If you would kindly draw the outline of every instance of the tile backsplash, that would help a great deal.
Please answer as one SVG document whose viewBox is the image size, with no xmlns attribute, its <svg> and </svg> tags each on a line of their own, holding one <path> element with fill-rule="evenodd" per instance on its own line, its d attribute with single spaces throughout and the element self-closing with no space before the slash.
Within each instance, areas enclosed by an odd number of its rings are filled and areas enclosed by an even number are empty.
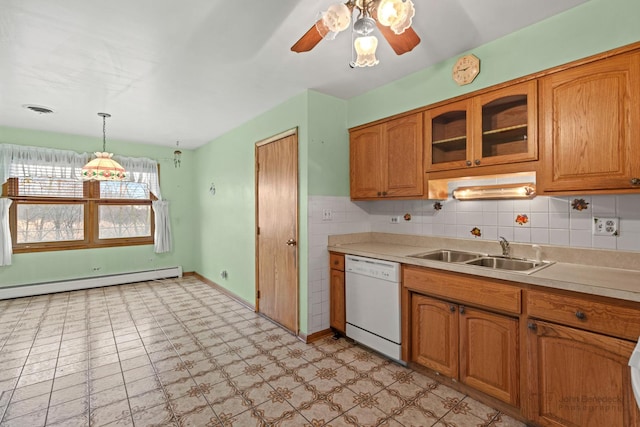
<svg viewBox="0 0 640 427">
<path fill-rule="evenodd" d="M 390 233 L 488 240 L 497 240 L 500 235 L 513 242 L 628 251 L 640 251 L 640 195 L 628 195 L 611 195 L 556 197 L 539 196 L 531 200 L 505 200 L 461 201 L 450 199 L 442 201 L 428 200 L 395 201 L 391 200 L 354 202 L 347 197 L 309 196 L 309 334 L 329 328 L 329 285 L 327 239 L 329 235 L 372 231 Z M 593 235 L 594 217 L 618 217 L 618 235 Z"/>
</svg>

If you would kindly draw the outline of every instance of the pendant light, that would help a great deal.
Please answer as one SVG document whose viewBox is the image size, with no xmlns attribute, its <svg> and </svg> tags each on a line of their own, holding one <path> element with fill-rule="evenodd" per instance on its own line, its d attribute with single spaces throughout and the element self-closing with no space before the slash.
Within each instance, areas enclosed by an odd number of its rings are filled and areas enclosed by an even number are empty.
<svg viewBox="0 0 640 427">
<path fill-rule="evenodd" d="M 114 181 L 123 181 L 126 177 L 126 173 L 124 168 L 119 163 L 112 159 L 113 154 L 106 151 L 106 118 L 111 117 L 111 115 L 107 113 L 97 113 L 103 120 L 103 148 L 102 152 L 94 152 L 96 158 L 87 163 L 82 169 L 81 175 L 83 180 L 92 180 L 105 181 L 109 180 Z"/>
</svg>

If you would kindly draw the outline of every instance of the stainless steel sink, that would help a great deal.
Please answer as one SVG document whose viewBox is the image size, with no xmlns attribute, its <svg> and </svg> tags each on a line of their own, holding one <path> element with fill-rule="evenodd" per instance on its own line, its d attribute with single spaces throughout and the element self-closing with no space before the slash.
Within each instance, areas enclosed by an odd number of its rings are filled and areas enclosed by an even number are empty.
<svg viewBox="0 0 640 427">
<path fill-rule="evenodd" d="M 531 273 L 540 270 L 554 263 L 547 261 L 538 261 L 523 259 L 494 256 L 484 256 L 466 262 L 467 265 L 471 265 L 495 269 Z"/>
<path fill-rule="evenodd" d="M 512 258 L 508 256 L 494 255 L 462 251 L 442 249 L 410 255 L 408 257 L 413 258 L 451 263 L 456 263 L 485 268 L 530 274 L 540 270 L 554 263 L 551 261 L 538 261 L 520 258 Z"/>
<path fill-rule="evenodd" d="M 422 259 L 439 261 L 451 263 L 460 263 L 475 259 L 484 255 L 480 254 L 462 251 L 450 250 L 436 250 L 430 252 L 411 255 L 409 257 Z"/>
</svg>

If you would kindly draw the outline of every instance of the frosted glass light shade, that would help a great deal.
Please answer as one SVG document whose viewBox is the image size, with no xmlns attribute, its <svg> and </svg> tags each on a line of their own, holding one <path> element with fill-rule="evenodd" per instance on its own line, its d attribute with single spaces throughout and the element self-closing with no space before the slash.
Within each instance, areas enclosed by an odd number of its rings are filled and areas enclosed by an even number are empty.
<svg viewBox="0 0 640 427">
<path fill-rule="evenodd" d="M 123 181 L 126 177 L 126 173 L 124 168 L 117 162 L 111 158 L 114 154 L 106 152 L 95 152 L 96 158 L 87 163 L 82 169 L 81 175 L 83 180 L 93 180 L 104 181 L 108 180 L 115 181 Z"/>
<path fill-rule="evenodd" d="M 378 43 L 377 37 L 373 36 L 368 36 L 364 37 L 360 37 L 356 38 L 354 45 L 357 55 L 355 66 L 360 67 L 373 66 L 378 64 L 379 62 L 375 56 Z"/>
<path fill-rule="evenodd" d="M 411 0 L 401 1 L 403 0 L 381 0 L 378 5 L 377 14 L 378 21 L 383 25 L 390 27 L 395 34 L 401 34 L 412 25 L 412 19 L 415 14 L 415 10 L 414 5 Z"/>
<path fill-rule="evenodd" d="M 322 20 L 324 24 L 331 32 L 336 33 L 340 32 L 348 28 L 351 22 L 351 13 L 348 7 L 342 3 L 334 4 L 329 7 L 327 11 L 322 13 Z"/>
</svg>

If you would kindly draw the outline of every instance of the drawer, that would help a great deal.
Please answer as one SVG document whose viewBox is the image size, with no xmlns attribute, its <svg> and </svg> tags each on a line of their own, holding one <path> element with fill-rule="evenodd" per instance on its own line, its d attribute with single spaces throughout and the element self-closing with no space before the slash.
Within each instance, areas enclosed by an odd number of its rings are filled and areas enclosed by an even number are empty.
<svg viewBox="0 0 640 427">
<path fill-rule="evenodd" d="M 411 266 L 403 266 L 403 286 L 415 292 L 441 297 L 451 301 L 483 307 L 516 314 L 521 313 L 521 290 L 518 286 L 514 286 L 497 280 L 477 277 L 469 275 Z"/>
<path fill-rule="evenodd" d="M 636 341 L 640 335 L 640 310 L 628 306 L 592 300 L 587 297 L 572 296 L 541 291 L 529 290 L 526 294 L 526 304 L 528 316 L 553 321 L 591 331 Z"/>
<path fill-rule="evenodd" d="M 334 253 L 330 253 L 330 268 L 342 271 L 344 271 L 345 265 L 344 266 L 345 260 L 345 258 L 343 254 Z"/>
</svg>

